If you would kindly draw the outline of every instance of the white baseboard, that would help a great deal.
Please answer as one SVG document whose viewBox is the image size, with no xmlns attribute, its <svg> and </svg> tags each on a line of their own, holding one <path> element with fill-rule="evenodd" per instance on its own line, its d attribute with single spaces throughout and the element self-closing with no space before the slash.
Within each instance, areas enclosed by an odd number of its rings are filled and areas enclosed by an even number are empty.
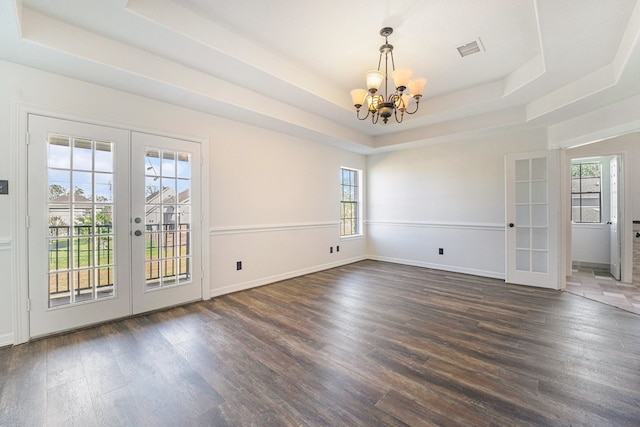
<svg viewBox="0 0 640 427">
<path fill-rule="evenodd" d="M 502 272 L 487 271 L 447 265 L 436 264 L 418 261 L 369 255 L 351 258 L 335 262 L 267 277 L 252 281 L 240 283 L 216 289 L 211 289 L 211 297 L 214 297 L 258 287 L 308 274 L 341 266 L 368 259 L 426 268 L 491 278 L 504 280 L 506 275 Z"/>
<path fill-rule="evenodd" d="M 9 334 L 0 335 L 0 347 L 8 346 L 12 346 L 14 343 L 14 338 L 13 333 L 7 333 Z"/>
<path fill-rule="evenodd" d="M 399 264 L 428 268 L 432 269 L 479 276 L 504 280 L 506 275 L 502 272 L 498 272 L 473 269 L 462 267 L 448 265 L 444 265 L 425 262 L 412 260 L 400 259 L 388 257 L 370 255 L 365 258 L 373 260 L 388 262 Z"/>
<path fill-rule="evenodd" d="M 338 261 L 326 264 L 319 265 L 299 270 L 292 271 L 251 281 L 236 284 L 215 289 L 211 289 L 211 298 L 218 296 L 262 286 L 280 281 L 289 279 L 312 273 L 337 267 L 349 264 L 367 259 L 369 257 L 363 256 L 359 256 Z"/>
</svg>

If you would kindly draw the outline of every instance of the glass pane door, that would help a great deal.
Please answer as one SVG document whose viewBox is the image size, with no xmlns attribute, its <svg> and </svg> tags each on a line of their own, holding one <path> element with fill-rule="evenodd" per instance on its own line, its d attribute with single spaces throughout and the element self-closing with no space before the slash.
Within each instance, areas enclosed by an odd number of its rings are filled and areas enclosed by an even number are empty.
<svg viewBox="0 0 640 427">
<path fill-rule="evenodd" d="M 201 261 L 200 145 L 192 142 L 34 115 L 29 115 L 28 129 L 31 136 L 28 151 L 29 270 L 30 336 L 35 337 L 195 300 L 202 298 Z"/>
<path fill-rule="evenodd" d="M 121 130 L 33 115 L 29 115 L 28 127 L 30 136 L 28 168 L 29 236 L 29 260 L 30 336 L 34 337 L 125 316 L 131 313 L 130 277 L 129 196 L 129 132 Z"/>
<path fill-rule="evenodd" d="M 519 284 L 554 288 L 558 288 L 558 263 L 551 261 L 557 259 L 559 241 L 558 230 L 559 204 L 559 185 L 550 186 L 549 182 L 559 182 L 557 153 L 552 151 L 547 152 L 514 154 L 506 156 L 506 240 L 506 259 L 505 278 L 507 282 Z"/>
<path fill-rule="evenodd" d="M 140 133 L 132 133 L 132 175 L 134 182 L 143 183 L 138 186 L 132 186 L 132 203 L 133 223 L 132 254 L 133 264 L 145 267 L 139 271 L 134 271 L 133 306 L 136 313 L 195 300 L 202 298 L 201 269 L 199 256 L 201 244 L 200 211 L 200 190 L 199 143 Z"/>
</svg>

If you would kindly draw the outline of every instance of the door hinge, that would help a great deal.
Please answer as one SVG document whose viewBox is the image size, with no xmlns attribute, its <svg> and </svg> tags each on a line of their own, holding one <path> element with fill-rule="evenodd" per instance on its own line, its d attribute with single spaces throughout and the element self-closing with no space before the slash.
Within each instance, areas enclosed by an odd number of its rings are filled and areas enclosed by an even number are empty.
<svg viewBox="0 0 640 427">
<path fill-rule="evenodd" d="M 30 216 L 26 216 L 25 219 L 25 227 L 28 229 L 30 226 Z"/>
<path fill-rule="evenodd" d="M 31 301 L 32 300 L 28 299 L 26 301 L 26 306 L 27 312 L 30 312 L 31 310 Z"/>
<path fill-rule="evenodd" d="M 30 144 L 30 134 L 31 133 L 27 132 L 25 134 L 25 144 L 28 145 Z"/>
</svg>

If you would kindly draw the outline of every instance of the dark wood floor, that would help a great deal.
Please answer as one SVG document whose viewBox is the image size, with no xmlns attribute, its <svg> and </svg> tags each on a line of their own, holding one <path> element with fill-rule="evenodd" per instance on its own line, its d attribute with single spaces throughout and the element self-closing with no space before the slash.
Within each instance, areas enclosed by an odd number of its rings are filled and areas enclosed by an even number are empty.
<svg viewBox="0 0 640 427">
<path fill-rule="evenodd" d="M 0 425 L 91 425 L 180 426 L 196 425 L 235 426 L 327 425 L 332 426 L 420 425 L 521 426 L 527 425 L 640 426 L 640 316 L 568 293 L 506 285 L 502 281 L 371 261 L 362 262 L 211 300 L 0 350 Z"/>
</svg>

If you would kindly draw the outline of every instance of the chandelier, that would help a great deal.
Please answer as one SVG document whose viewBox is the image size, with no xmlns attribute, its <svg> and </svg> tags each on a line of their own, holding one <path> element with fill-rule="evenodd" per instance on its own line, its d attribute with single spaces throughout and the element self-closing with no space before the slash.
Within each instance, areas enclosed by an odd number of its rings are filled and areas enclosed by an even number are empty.
<svg viewBox="0 0 640 427">
<path fill-rule="evenodd" d="M 389 44 L 387 38 L 394 30 L 388 26 L 380 30 L 380 35 L 385 38 L 385 43 L 379 47 L 380 54 L 378 68 L 366 73 L 367 90 L 363 89 L 355 89 L 350 92 L 359 120 L 364 120 L 371 116 L 372 123 L 376 124 L 381 117 L 385 125 L 393 114 L 398 124 L 403 121 L 404 113 L 413 114 L 419 109 L 419 101 L 423 93 L 426 82 L 425 78 L 410 79 L 413 73 L 410 69 L 403 68 L 395 69 L 393 54 L 393 45 Z M 395 89 L 389 96 L 388 91 L 388 71 L 389 59 L 391 59 L 392 75 Z M 407 111 L 411 98 L 415 99 L 415 110 Z M 367 114 L 360 118 L 360 109 L 366 103 Z M 384 81 L 384 95 L 378 94 L 380 87 Z M 380 71 L 384 54 L 384 72 Z"/>
</svg>

